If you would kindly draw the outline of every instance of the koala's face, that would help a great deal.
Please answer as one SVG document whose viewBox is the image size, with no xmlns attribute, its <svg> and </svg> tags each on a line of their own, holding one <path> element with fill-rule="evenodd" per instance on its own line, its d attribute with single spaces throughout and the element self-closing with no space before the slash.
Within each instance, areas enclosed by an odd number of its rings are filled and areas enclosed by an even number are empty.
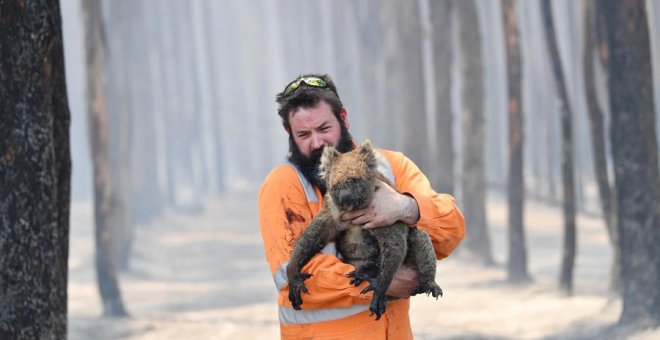
<svg viewBox="0 0 660 340">
<path fill-rule="evenodd" d="M 376 175 L 376 158 L 374 150 L 369 141 L 365 142 L 352 151 L 343 154 L 339 152 L 333 147 L 326 147 L 321 160 L 321 175 L 326 181 L 328 192 L 331 196 L 334 202 L 341 211 L 351 211 L 366 208 L 372 200 L 375 185 Z"/>
</svg>

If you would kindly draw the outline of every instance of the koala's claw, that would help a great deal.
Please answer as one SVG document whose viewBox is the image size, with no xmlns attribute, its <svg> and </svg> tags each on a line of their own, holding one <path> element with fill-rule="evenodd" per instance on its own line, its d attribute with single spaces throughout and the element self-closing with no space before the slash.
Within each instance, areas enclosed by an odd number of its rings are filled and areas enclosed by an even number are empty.
<svg viewBox="0 0 660 340">
<path fill-rule="evenodd" d="M 427 294 L 427 296 L 431 295 L 437 299 L 438 297 L 442 297 L 443 293 L 441 288 L 435 283 L 435 282 L 431 281 L 430 282 L 422 283 L 414 290 L 412 291 L 410 295 L 413 296 L 418 294 L 425 293 Z"/>
<path fill-rule="evenodd" d="M 353 271 L 347 274 L 346 273 L 346 277 L 351 278 L 350 283 L 357 287 L 364 281 L 368 281 L 378 276 L 378 267 L 372 264 L 367 264 L 365 265 L 359 266 Z"/>
<path fill-rule="evenodd" d="M 351 284 L 357 287 L 358 286 L 364 281 L 362 279 L 357 277 L 357 270 L 355 270 L 350 272 L 345 275 L 347 278 L 351 278 L 350 283 Z"/>
<path fill-rule="evenodd" d="M 308 290 L 304 284 L 304 280 L 312 276 L 312 274 L 306 273 L 302 273 L 299 277 L 289 281 L 289 300 L 291 301 L 292 305 L 295 310 L 300 310 L 302 302 L 301 292 L 309 294 Z"/>
<path fill-rule="evenodd" d="M 366 287 L 359 293 L 364 294 L 365 294 L 369 292 L 370 291 L 374 291 L 374 287 L 371 285 L 370 285 Z"/>
<path fill-rule="evenodd" d="M 370 316 L 375 314 L 376 316 L 376 320 L 379 320 L 386 309 L 387 300 L 386 296 L 384 292 L 380 293 L 374 293 L 370 307 Z"/>
<path fill-rule="evenodd" d="M 350 284 L 354 285 L 355 287 L 359 286 L 362 282 L 370 280 L 371 278 L 366 272 L 362 271 L 359 268 L 355 270 L 346 274 L 346 277 L 351 278 Z"/>
</svg>

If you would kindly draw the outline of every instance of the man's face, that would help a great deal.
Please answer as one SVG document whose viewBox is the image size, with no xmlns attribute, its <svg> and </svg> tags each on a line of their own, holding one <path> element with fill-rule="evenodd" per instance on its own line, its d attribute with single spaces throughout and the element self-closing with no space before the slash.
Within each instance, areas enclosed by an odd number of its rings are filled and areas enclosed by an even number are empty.
<svg viewBox="0 0 660 340">
<path fill-rule="evenodd" d="M 335 146 L 341 152 L 347 152 L 353 148 L 352 139 L 348 131 L 347 114 L 345 110 L 340 111 L 341 122 L 335 117 L 330 106 L 326 102 L 322 101 L 315 106 L 306 108 L 301 107 L 289 115 L 290 131 L 290 146 L 288 159 L 295 164 L 307 179 L 325 194 L 326 188 L 325 184 L 319 173 L 320 160 L 324 146 L 329 145 Z"/>
<path fill-rule="evenodd" d="M 297 110 L 290 113 L 289 118 L 291 133 L 293 140 L 300 151 L 304 156 L 309 157 L 315 150 L 322 150 L 325 145 L 337 145 L 341 136 L 341 127 L 340 123 L 333 113 L 331 108 L 325 101 L 321 101 L 315 106 L 306 108 L 302 107 Z M 346 114 L 343 110 L 341 116 L 345 120 Z"/>
</svg>

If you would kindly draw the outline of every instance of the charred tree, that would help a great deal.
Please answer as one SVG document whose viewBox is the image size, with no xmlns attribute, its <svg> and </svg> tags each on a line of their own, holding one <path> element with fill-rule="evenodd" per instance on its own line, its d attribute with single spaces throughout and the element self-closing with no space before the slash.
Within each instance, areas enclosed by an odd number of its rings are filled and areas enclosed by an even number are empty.
<svg viewBox="0 0 660 340">
<path fill-rule="evenodd" d="M 644 0 L 619 1 L 615 0 L 605 0 L 598 6 L 605 17 L 608 42 L 609 95 L 611 108 L 611 121 L 610 134 L 612 149 L 616 190 L 617 219 L 621 257 L 621 280 L 623 308 L 619 323 L 623 325 L 654 326 L 660 325 L 660 270 L 660 183 L 657 140 L 655 126 L 655 111 L 649 33 Z"/>
<path fill-rule="evenodd" d="M 112 228 L 117 227 L 118 217 L 116 211 L 118 198 L 113 188 L 108 140 L 109 141 L 108 117 L 105 104 L 106 46 L 102 23 L 101 6 L 100 1 L 83 1 L 83 10 L 85 30 L 87 73 L 89 130 L 91 146 L 91 154 L 93 165 L 94 191 L 95 232 L 96 248 L 96 270 L 98 284 L 103 306 L 103 316 L 126 316 L 121 296 L 112 241 Z"/>
<path fill-rule="evenodd" d="M 610 291 L 618 293 L 620 288 L 620 250 L 618 246 L 618 234 L 616 228 L 616 207 L 613 196 L 613 190 L 610 185 L 607 163 L 607 154 L 605 144 L 605 130 L 603 112 L 597 99 L 594 72 L 594 52 L 597 52 L 597 31 L 594 4 L 593 0 L 583 0 L 584 14 L 584 48 L 583 61 L 585 88 L 593 156 L 593 163 L 602 211 L 612 249 L 614 254 L 610 272 Z"/>
<path fill-rule="evenodd" d="M 502 0 L 502 8 L 503 16 L 507 65 L 507 82 L 509 126 L 509 168 L 507 193 L 508 195 L 509 215 L 508 219 L 509 225 L 508 241 L 509 245 L 507 270 L 509 282 L 516 283 L 525 282 L 530 280 L 527 267 L 527 256 L 523 221 L 524 209 L 523 147 L 523 125 L 521 83 L 521 56 L 519 44 L 518 21 L 515 0 Z"/>
<path fill-rule="evenodd" d="M 0 339 L 65 339 L 67 334 L 67 290 L 71 167 L 69 137 L 70 116 L 66 90 L 60 8 L 58 1 L 2 1 L 0 7 L 0 113 L 0 236 Z"/>
<path fill-rule="evenodd" d="M 564 241 L 559 283 L 562 291 L 568 295 L 572 294 L 573 286 L 573 275 L 576 252 L 575 191 L 574 175 L 572 117 L 572 113 L 564 79 L 562 64 L 556 39 L 550 1 L 542 0 L 542 16 L 545 28 L 545 32 L 551 59 L 556 89 L 559 95 L 561 123 L 561 138 L 562 142 L 561 155 L 563 198 L 564 232 Z"/>
<path fill-rule="evenodd" d="M 470 225 L 470 231 L 466 238 L 466 248 L 480 259 L 484 264 L 489 265 L 494 263 L 491 247 L 491 243 L 486 218 L 485 152 L 485 134 L 483 104 L 484 95 L 482 62 L 481 55 L 481 41 L 478 17 L 474 0 L 455 1 L 456 9 L 459 20 L 459 37 L 462 58 L 461 63 L 461 72 L 463 76 L 463 86 L 461 90 L 461 96 L 463 103 L 462 122 L 463 134 L 463 158 L 461 183 L 463 198 L 463 212 Z"/>
<path fill-rule="evenodd" d="M 458 4 L 463 1 L 452 2 L 443 0 L 441 1 L 430 1 L 430 6 L 432 33 L 433 64 L 435 87 L 435 114 L 436 120 L 434 128 L 436 132 L 436 154 L 432 158 L 436 162 L 433 173 L 429 174 L 432 185 L 439 192 L 454 194 L 454 153 L 452 103 L 451 99 L 452 33 L 451 14 L 452 4 Z"/>
</svg>

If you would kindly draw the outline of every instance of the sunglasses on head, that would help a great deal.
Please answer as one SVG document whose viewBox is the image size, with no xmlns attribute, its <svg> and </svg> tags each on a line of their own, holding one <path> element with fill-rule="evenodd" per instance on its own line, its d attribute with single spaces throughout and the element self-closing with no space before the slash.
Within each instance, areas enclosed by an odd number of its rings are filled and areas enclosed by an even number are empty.
<svg viewBox="0 0 660 340">
<path fill-rule="evenodd" d="M 301 83 L 303 82 L 309 86 L 313 87 L 322 88 L 327 87 L 327 82 L 323 79 L 316 77 L 311 76 L 307 77 L 303 77 L 293 81 L 286 86 L 283 93 L 285 97 L 294 92 L 299 88 Z"/>
</svg>

